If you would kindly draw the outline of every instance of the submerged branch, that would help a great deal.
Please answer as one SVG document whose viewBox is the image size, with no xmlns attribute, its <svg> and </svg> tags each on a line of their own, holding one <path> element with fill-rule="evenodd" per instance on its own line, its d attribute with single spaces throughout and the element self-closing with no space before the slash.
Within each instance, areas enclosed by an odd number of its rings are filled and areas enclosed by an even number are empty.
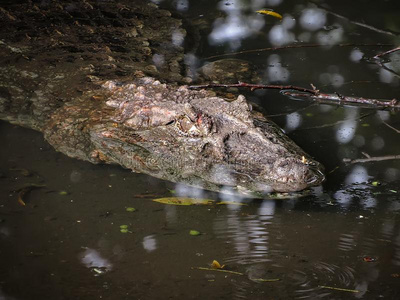
<svg viewBox="0 0 400 300">
<path fill-rule="evenodd" d="M 282 93 L 288 96 L 300 98 L 308 98 L 322 103 L 331 104 L 337 104 L 341 105 L 346 104 L 361 104 L 371 106 L 375 108 L 400 108 L 400 103 L 397 99 L 387 100 L 383 100 L 368 98 L 347 96 L 336 93 L 330 94 L 322 93 L 312 85 L 312 89 L 297 86 L 289 85 L 273 85 L 253 84 L 241 82 L 235 84 L 216 84 L 194 85 L 188 87 L 193 89 L 202 88 L 210 88 L 221 87 L 228 88 L 235 87 L 250 88 L 252 91 L 258 89 L 269 89 L 286 90 Z M 294 91 L 301 92 L 301 93 L 292 92 Z M 291 89 L 292 91 L 286 91 Z"/>
</svg>

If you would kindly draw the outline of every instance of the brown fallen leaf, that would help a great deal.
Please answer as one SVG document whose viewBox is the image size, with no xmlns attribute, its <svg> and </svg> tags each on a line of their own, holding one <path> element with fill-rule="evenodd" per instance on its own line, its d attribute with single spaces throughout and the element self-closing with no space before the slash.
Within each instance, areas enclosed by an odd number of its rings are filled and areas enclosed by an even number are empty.
<svg viewBox="0 0 400 300">
<path fill-rule="evenodd" d="M 17 201 L 20 205 L 25 206 L 26 206 L 26 204 L 24 200 L 24 198 L 28 193 L 34 189 L 42 188 L 46 186 L 44 185 L 31 184 L 29 185 L 24 187 L 18 190 L 18 197 Z"/>
</svg>

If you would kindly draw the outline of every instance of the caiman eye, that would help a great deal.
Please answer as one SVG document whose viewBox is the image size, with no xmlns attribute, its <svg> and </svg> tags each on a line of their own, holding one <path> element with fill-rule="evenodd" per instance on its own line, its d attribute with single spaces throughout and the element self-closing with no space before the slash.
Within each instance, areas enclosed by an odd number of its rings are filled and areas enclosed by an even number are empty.
<svg viewBox="0 0 400 300">
<path fill-rule="evenodd" d="M 179 129 L 185 133 L 187 134 L 194 135 L 199 135 L 200 132 L 195 123 L 190 120 L 187 116 L 184 116 L 178 120 L 177 124 Z"/>
</svg>

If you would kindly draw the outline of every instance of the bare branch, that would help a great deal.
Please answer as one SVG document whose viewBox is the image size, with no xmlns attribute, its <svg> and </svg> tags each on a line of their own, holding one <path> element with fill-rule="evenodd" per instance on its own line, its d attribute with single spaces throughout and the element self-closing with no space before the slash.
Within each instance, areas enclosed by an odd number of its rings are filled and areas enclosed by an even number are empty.
<svg viewBox="0 0 400 300">
<path fill-rule="evenodd" d="M 334 104 L 338 105 L 349 104 L 361 104 L 371 106 L 375 108 L 395 108 L 399 109 L 400 105 L 399 101 L 395 99 L 389 100 L 385 99 L 379 100 L 381 99 L 375 99 L 360 97 L 355 97 L 342 95 L 337 93 L 335 94 L 329 94 L 321 93 L 309 95 L 305 93 L 297 93 L 289 91 L 285 91 L 283 94 L 293 97 L 300 98 L 311 98 L 312 100 L 327 104 Z"/>
<path fill-rule="evenodd" d="M 387 155 L 387 156 L 369 157 L 362 159 L 352 159 L 344 158 L 343 161 L 344 162 L 348 164 L 362 163 L 369 162 L 381 161 L 390 160 L 396 160 L 400 159 L 400 155 Z"/>
<path fill-rule="evenodd" d="M 392 49 L 378 54 L 373 57 L 375 59 L 377 59 L 388 54 L 395 52 L 400 50 L 400 47 L 399 47 Z"/>
<path fill-rule="evenodd" d="M 400 130 L 397 129 L 390 125 L 384 121 L 382 119 L 383 124 L 384 124 L 388 127 L 395 131 L 395 132 L 400 133 Z"/>
<path fill-rule="evenodd" d="M 229 88 L 233 87 L 240 88 L 250 88 L 252 91 L 256 89 L 266 89 L 289 90 L 293 90 L 283 92 L 283 94 L 289 96 L 299 98 L 308 98 L 321 103 L 340 105 L 347 104 L 361 104 L 371 106 L 375 108 L 400 108 L 400 103 L 397 99 L 388 100 L 384 100 L 359 97 L 353 97 L 349 96 L 341 95 L 337 93 L 331 94 L 320 93 L 320 91 L 313 86 L 313 89 L 290 85 L 272 85 L 252 84 L 241 82 L 235 84 L 217 84 L 193 85 L 188 87 L 193 89 L 204 88 L 211 88 L 220 87 Z"/>
</svg>

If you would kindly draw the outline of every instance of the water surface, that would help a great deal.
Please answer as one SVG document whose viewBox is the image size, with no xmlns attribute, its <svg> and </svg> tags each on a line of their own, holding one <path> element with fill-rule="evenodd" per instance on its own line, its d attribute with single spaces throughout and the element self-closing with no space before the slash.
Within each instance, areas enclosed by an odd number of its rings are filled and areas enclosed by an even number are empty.
<svg viewBox="0 0 400 300">
<path fill-rule="evenodd" d="M 263 106 L 271 116 L 303 149 L 325 165 L 328 179 L 323 186 L 314 188 L 310 196 L 284 200 L 239 199 L 174 184 L 112 166 L 99 166 L 71 159 L 53 150 L 38 133 L 0 122 L 1 151 L 0 160 L 0 299 L 206 299 L 400 299 L 400 160 L 373 161 L 350 164 L 343 163 L 344 158 L 353 159 L 384 156 L 400 154 L 400 121 L 398 112 L 350 106 L 317 104 L 289 98 L 275 91 L 241 91 L 251 100 Z M 400 53 L 383 56 L 381 66 L 371 58 L 398 45 L 400 28 L 399 9 L 395 1 L 315 1 L 318 5 L 309 1 L 260 0 L 256 1 L 160 1 L 153 1 L 172 10 L 175 15 L 184 18 L 191 40 L 187 45 L 187 65 L 192 68 L 220 59 L 229 58 L 245 59 L 256 66 L 260 82 L 266 84 L 289 84 L 308 87 L 312 84 L 326 92 L 383 99 L 399 98 Z M 240 201 L 247 205 L 173 206 L 152 202 L 152 198 L 176 195 Z M 24 207 L 18 202 L 18 189 L 31 184 L 45 185 L 26 194 Z M 283 20 L 254 13 L 260 8 L 271 8 L 283 15 Z M 214 259 L 225 265 L 225 269 L 239 274 L 196 269 L 208 268 Z M 316 44 L 312 47 L 282 48 L 295 43 Z M 190 236 L 189 230 L 201 231 L 201 236 Z M 121 233 L 120 225 L 128 225 L 128 233 Z M 136 212 L 127 212 L 126 207 L 134 207 Z M 255 51 L 274 47 L 279 49 Z"/>
</svg>

